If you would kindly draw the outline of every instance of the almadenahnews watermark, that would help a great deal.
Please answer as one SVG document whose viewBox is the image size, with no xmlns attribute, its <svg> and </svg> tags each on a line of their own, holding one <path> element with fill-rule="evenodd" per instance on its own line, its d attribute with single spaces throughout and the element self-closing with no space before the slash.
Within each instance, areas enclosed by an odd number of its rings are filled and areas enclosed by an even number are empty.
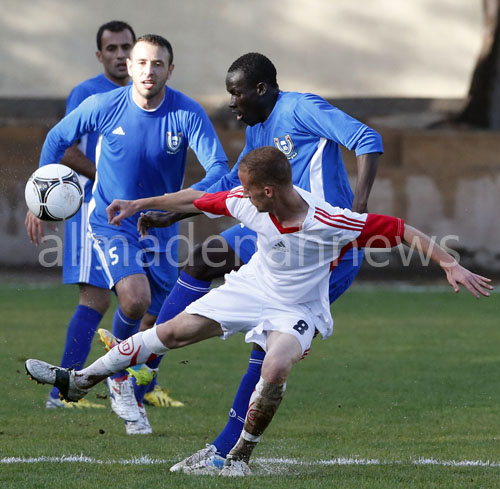
<svg viewBox="0 0 500 489">
<path fill-rule="evenodd" d="M 119 264 L 125 267 L 132 263 L 144 267 L 159 266 L 162 253 L 170 266 L 180 268 L 193 265 L 195 252 L 205 265 L 214 268 L 226 266 L 225 260 L 219 260 L 230 247 L 226 240 L 220 235 L 212 235 L 200 242 L 195 241 L 194 223 L 188 222 L 187 233 L 174 235 L 165 241 L 152 234 L 129 240 L 123 233 L 110 236 L 85 236 L 85 246 L 96 250 L 101 260 L 105 260 L 107 267 Z M 326 263 L 346 249 L 357 249 L 356 242 L 347 241 L 334 244 L 326 243 L 311 235 L 305 235 L 298 248 L 292 245 L 290 236 L 283 234 L 276 237 L 274 242 L 269 246 L 268 257 L 277 266 L 290 267 L 303 266 L 310 262 L 312 257 L 319 262 Z M 364 248 L 364 259 L 371 267 L 382 268 L 390 264 L 389 258 L 381 260 L 381 255 L 397 250 L 403 267 L 410 266 L 412 261 L 419 260 L 421 266 L 429 266 L 434 247 L 438 245 L 443 248 L 459 263 L 461 255 L 453 249 L 459 245 L 459 235 L 447 235 L 440 238 L 431 235 L 432 243 L 426 254 L 420 249 L 418 236 L 410 245 L 399 245 L 392 248 L 388 239 L 384 236 L 374 236 L 368 240 Z M 38 260 L 41 266 L 46 267 L 62 266 L 64 251 L 63 237 L 54 234 L 44 236 L 42 243 L 46 245 L 39 253 Z M 253 233 L 236 237 L 231 247 L 238 258 L 242 249 L 249 251 L 257 251 L 257 238 Z M 65 251 L 71 254 L 71 266 L 78 266 L 78 250 L 82 245 L 77 238 L 76 222 L 69 230 L 73 235 L 64 239 L 70 239 L 71 247 Z M 363 258 L 362 254 L 354 252 L 342 258 L 352 260 L 353 266 L 358 266 Z"/>
</svg>

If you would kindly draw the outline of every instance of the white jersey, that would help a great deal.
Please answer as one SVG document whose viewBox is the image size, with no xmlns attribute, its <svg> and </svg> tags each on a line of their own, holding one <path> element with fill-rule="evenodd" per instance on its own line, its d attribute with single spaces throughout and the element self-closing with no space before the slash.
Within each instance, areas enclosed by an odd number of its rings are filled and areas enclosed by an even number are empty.
<svg viewBox="0 0 500 489">
<path fill-rule="evenodd" d="M 355 247 L 392 247 L 400 242 L 405 225 L 401 219 L 373 214 L 360 214 L 331 205 L 298 187 L 294 188 L 308 204 L 309 208 L 306 218 L 300 227 L 283 228 L 272 214 L 259 212 L 248 198 L 244 197 L 242 187 L 238 187 L 230 191 L 207 194 L 193 202 L 195 206 L 209 215 L 227 215 L 235 218 L 256 232 L 258 236 L 257 246 L 258 250 L 244 267 L 254 275 L 258 287 L 270 300 L 280 304 L 295 304 L 306 303 L 320 316 L 324 318 L 324 325 L 318 328 L 324 337 L 331 334 L 333 323 L 331 319 L 328 295 L 328 282 L 329 276 L 335 265 L 348 249 Z"/>
</svg>

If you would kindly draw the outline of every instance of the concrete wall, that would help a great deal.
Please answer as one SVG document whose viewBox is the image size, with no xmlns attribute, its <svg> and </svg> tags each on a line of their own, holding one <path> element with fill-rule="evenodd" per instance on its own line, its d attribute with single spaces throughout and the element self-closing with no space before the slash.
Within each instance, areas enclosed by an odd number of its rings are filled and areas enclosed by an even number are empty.
<svg viewBox="0 0 500 489">
<path fill-rule="evenodd" d="M 200 100 L 219 103 L 225 98 L 224 77 L 231 62 L 245 52 L 260 51 L 270 56 L 278 68 L 280 85 L 287 90 L 310 91 L 328 97 L 364 96 L 419 97 L 462 97 L 466 94 L 470 77 L 481 42 L 481 2 L 477 0 L 366 0 L 359 2 L 344 0 L 152 0 L 143 3 L 132 0 L 38 0 L 29 4 L 15 0 L 1 0 L 0 5 L 0 64 L 3 68 L 0 83 L 0 97 L 65 97 L 74 85 L 100 71 L 95 55 L 95 34 L 99 25 L 112 19 L 122 19 L 132 24 L 139 35 L 151 32 L 165 35 L 174 45 L 176 67 L 171 85 Z"/>
</svg>

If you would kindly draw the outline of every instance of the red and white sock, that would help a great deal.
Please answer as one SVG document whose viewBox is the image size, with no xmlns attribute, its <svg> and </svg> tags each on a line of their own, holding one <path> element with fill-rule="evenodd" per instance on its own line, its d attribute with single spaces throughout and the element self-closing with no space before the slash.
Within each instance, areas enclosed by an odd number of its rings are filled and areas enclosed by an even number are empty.
<svg viewBox="0 0 500 489">
<path fill-rule="evenodd" d="M 145 363 L 168 351 L 168 348 L 166 348 L 157 336 L 156 326 L 146 331 L 137 333 L 123 341 L 113 348 L 102 358 L 104 366 L 112 372 L 116 372 L 135 365 Z"/>
</svg>

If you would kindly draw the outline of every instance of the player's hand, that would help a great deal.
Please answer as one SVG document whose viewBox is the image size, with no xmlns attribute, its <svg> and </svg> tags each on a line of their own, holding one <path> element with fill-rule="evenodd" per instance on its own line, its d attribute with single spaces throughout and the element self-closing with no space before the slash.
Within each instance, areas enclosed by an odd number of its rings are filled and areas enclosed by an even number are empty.
<svg viewBox="0 0 500 489">
<path fill-rule="evenodd" d="M 153 211 L 149 211 L 145 213 L 141 213 L 140 217 L 137 224 L 137 229 L 141 236 L 142 237 L 148 235 L 148 229 L 156 227 L 168 227 L 178 221 L 178 213 L 169 212 Z"/>
<path fill-rule="evenodd" d="M 457 294 L 460 290 L 458 283 L 461 284 L 472 294 L 478 299 L 481 295 L 488 297 L 490 295 L 487 290 L 493 290 L 493 286 L 490 285 L 491 279 L 479 275 L 472 272 L 455 262 L 454 264 L 448 265 L 444 265 L 443 268 L 446 274 L 448 282 Z"/>
<path fill-rule="evenodd" d="M 38 218 L 28 209 L 25 220 L 25 225 L 27 232 L 29 238 L 32 243 L 38 246 L 40 242 L 44 237 L 43 221 Z"/>
<path fill-rule="evenodd" d="M 137 212 L 133 201 L 129 200 L 123 200 L 115 199 L 106 209 L 109 224 L 114 225 L 118 227 L 123 219 L 131 216 Z"/>
</svg>

